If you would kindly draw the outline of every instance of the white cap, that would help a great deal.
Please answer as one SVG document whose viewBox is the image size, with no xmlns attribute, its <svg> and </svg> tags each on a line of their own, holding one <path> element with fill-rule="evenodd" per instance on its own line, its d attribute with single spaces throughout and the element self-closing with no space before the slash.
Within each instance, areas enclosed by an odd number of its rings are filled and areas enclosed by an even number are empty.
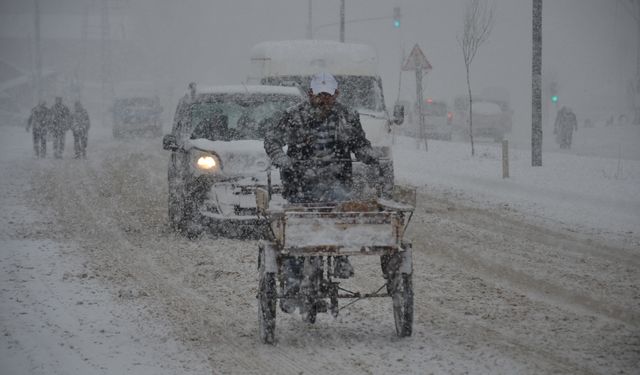
<svg viewBox="0 0 640 375">
<path fill-rule="evenodd" d="M 321 93 L 327 93 L 333 95 L 335 94 L 338 84 L 335 78 L 331 74 L 324 72 L 316 73 L 312 78 L 310 83 L 310 87 L 314 95 Z"/>
</svg>

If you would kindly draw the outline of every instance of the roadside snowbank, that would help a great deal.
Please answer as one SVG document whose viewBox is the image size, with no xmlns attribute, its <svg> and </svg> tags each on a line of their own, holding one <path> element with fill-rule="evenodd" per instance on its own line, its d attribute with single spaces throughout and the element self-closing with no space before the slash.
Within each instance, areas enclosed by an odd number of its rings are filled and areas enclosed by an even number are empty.
<svg viewBox="0 0 640 375">
<path fill-rule="evenodd" d="M 594 156 L 582 156 L 550 151 L 543 152 L 543 167 L 532 167 L 530 150 L 509 149 L 509 178 L 502 179 L 502 153 L 500 145 L 495 143 L 476 143 L 476 157 L 471 157 L 469 143 L 429 141 L 429 151 L 417 150 L 413 139 L 397 137 L 394 153 L 396 174 L 398 182 L 421 186 L 426 185 L 444 194 L 455 194 L 467 198 L 472 203 L 483 205 L 503 205 L 526 214 L 590 233 L 611 234 L 615 236 L 640 235 L 640 161 L 609 158 Z"/>
</svg>

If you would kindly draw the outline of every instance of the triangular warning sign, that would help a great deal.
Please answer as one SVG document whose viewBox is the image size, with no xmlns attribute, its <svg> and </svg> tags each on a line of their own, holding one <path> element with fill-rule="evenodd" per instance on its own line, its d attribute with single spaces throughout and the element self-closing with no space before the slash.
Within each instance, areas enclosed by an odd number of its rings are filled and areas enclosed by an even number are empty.
<svg viewBox="0 0 640 375">
<path fill-rule="evenodd" d="M 417 69 L 424 70 L 430 70 L 433 68 L 429 62 L 422 51 L 417 44 L 413 48 L 410 54 L 404 63 L 402 67 L 402 71 L 419 70 Z"/>
</svg>

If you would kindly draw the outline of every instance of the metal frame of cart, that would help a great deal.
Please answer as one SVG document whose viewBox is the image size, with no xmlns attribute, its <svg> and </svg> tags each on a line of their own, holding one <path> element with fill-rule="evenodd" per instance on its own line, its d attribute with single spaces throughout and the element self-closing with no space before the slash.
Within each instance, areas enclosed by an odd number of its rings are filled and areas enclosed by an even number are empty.
<svg viewBox="0 0 640 375">
<path fill-rule="evenodd" d="M 339 311 L 338 299 L 344 298 L 358 300 L 365 298 L 392 297 L 396 332 L 399 337 L 411 336 L 413 320 L 412 248 L 410 243 L 403 240 L 404 232 L 411 218 L 415 204 L 415 189 L 395 186 L 393 200 L 379 199 L 333 203 L 293 204 L 269 208 L 269 193 L 263 189 L 256 190 L 258 212 L 269 220 L 272 235 L 270 240 L 260 242 L 258 262 L 259 280 L 258 296 L 259 328 L 262 343 L 275 344 L 275 334 L 277 302 L 285 297 L 282 290 L 284 283 L 283 260 L 288 257 L 295 257 L 301 260 L 303 278 L 298 292 L 293 298 L 300 302 L 299 308 L 304 321 L 315 323 L 317 313 L 328 312 L 337 317 Z M 332 273 L 334 257 L 342 255 L 359 256 L 380 256 L 384 283 L 377 291 L 367 293 L 350 291 L 342 288 Z"/>
</svg>

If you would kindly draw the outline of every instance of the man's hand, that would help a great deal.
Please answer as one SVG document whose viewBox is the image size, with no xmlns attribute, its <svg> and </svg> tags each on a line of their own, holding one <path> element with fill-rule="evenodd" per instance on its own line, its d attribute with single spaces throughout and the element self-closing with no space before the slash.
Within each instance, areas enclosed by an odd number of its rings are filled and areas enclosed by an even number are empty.
<svg viewBox="0 0 640 375">
<path fill-rule="evenodd" d="M 380 164 L 379 160 L 376 156 L 369 154 L 371 153 L 367 153 L 365 154 L 364 154 L 361 161 L 364 163 L 368 165 L 376 166 Z"/>
<path fill-rule="evenodd" d="M 314 169 L 308 168 L 304 170 L 304 178 L 308 180 L 313 180 L 319 177 L 317 173 Z"/>
<path fill-rule="evenodd" d="M 292 161 L 291 160 L 286 154 L 283 154 L 273 159 L 272 162 L 275 166 L 281 169 L 291 169 L 293 165 Z"/>
</svg>

